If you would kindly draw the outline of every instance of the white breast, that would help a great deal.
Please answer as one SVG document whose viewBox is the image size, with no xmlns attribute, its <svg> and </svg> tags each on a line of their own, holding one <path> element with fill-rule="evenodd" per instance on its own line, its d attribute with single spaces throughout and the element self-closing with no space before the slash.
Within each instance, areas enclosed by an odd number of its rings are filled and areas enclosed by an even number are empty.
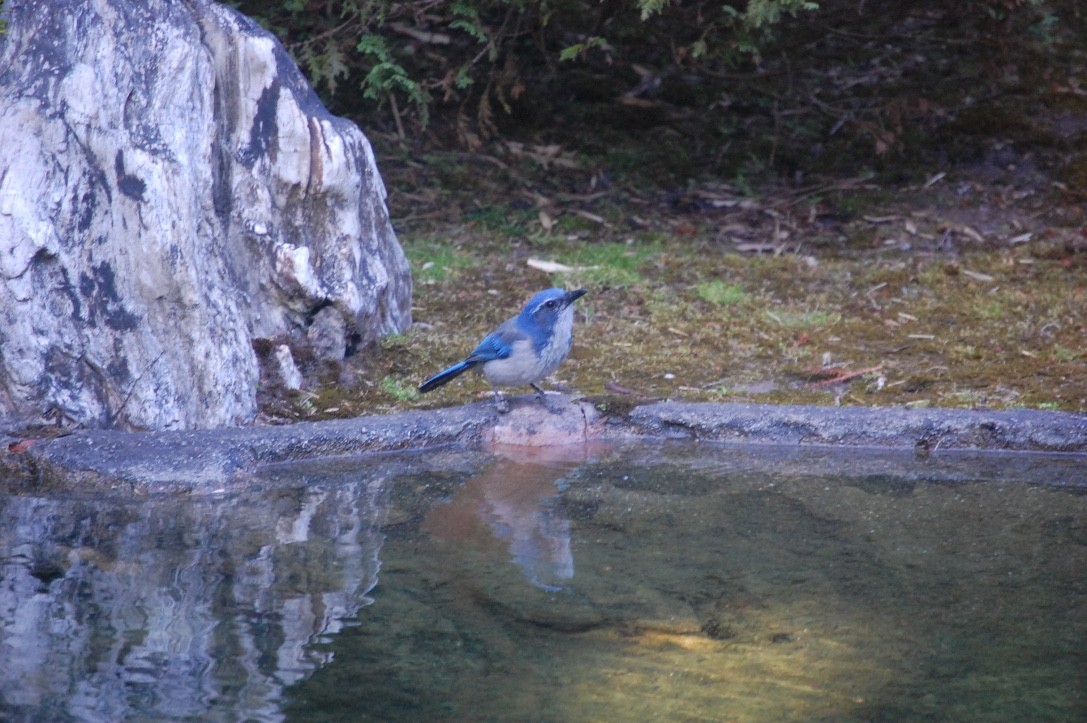
<svg viewBox="0 0 1087 723">
<path fill-rule="evenodd" d="M 574 314 L 573 306 L 567 306 L 561 313 L 555 324 L 553 335 L 549 344 L 544 349 L 541 355 L 541 371 L 540 378 L 546 377 L 554 372 L 570 352 L 572 344 L 572 330 Z"/>
</svg>

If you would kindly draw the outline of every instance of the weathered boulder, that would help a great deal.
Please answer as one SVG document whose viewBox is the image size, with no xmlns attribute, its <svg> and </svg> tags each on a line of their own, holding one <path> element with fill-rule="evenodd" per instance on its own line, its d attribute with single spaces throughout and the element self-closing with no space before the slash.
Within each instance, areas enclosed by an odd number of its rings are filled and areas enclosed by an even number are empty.
<svg viewBox="0 0 1087 723">
<path fill-rule="evenodd" d="M 149 429 L 212 427 L 247 422 L 255 416 L 258 367 L 252 340 L 319 337 L 318 352 L 331 355 L 410 325 L 411 275 L 388 219 L 384 190 L 369 143 L 354 123 L 329 115 L 280 44 L 250 20 L 209 0 L 6 0 L 7 33 L 0 37 L 0 394 L 0 427 L 58 419 L 89 426 Z"/>
</svg>

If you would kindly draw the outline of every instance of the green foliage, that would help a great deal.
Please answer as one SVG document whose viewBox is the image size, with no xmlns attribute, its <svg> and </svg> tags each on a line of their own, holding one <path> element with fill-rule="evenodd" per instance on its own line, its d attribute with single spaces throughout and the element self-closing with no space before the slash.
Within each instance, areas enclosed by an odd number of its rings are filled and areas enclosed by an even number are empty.
<svg viewBox="0 0 1087 723">
<path fill-rule="evenodd" d="M 670 0 L 649 0 L 601 5 L 588 0 L 237 0 L 231 4 L 277 34 L 327 101 L 359 110 L 359 104 L 381 107 L 388 102 L 397 116 L 410 115 L 419 126 L 425 126 L 434 101 L 461 105 L 463 114 L 485 135 L 496 130 L 492 107 L 495 102 L 506 110 L 530 88 L 522 67 L 547 68 L 552 60 L 612 63 L 621 53 L 657 66 L 664 58 L 660 37 L 672 36 L 677 54 L 698 63 L 755 51 L 751 31 L 775 25 L 781 18 L 818 7 L 808 0 L 726 0 L 720 6 L 692 8 Z M 474 113 L 464 103 L 475 102 Z"/>
<path fill-rule="evenodd" d="M 750 0 L 743 12 L 728 4 L 722 4 L 721 11 L 724 15 L 734 18 L 748 28 L 759 28 L 778 23 L 785 15 L 795 15 L 800 12 L 819 9 L 819 3 L 806 0 Z M 663 11 L 669 4 L 668 0 L 638 0 L 640 16 L 643 21 Z"/>
<path fill-rule="evenodd" d="M 602 37 L 594 36 L 586 38 L 584 41 L 573 44 L 562 49 L 559 54 L 560 61 L 568 61 L 580 58 L 588 51 L 594 48 L 607 48 L 607 43 Z"/>
<path fill-rule="evenodd" d="M 464 2 L 454 2 L 451 7 L 451 11 L 453 18 L 449 23 L 449 28 L 461 30 L 477 40 L 480 44 L 486 44 L 489 38 L 481 22 L 478 9 Z"/>
<path fill-rule="evenodd" d="M 743 16 L 743 22 L 751 28 L 761 28 L 779 22 L 784 15 L 794 15 L 803 11 L 810 11 L 818 9 L 819 3 L 804 0 L 751 0 Z"/>
<path fill-rule="evenodd" d="M 391 93 L 402 92 L 419 111 L 422 125 L 426 125 L 429 98 L 426 92 L 418 82 L 410 77 L 408 72 L 394 57 L 385 38 L 378 35 L 367 35 L 362 37 L 356 47 L 361 56 L 369 61 L 370 67 L 361 85 L 363 96 L 379 103 Z M 335 86 L 330 84 L 330 89 L 334 94 Z"/>
<path fill-rule="evenodd" d="M 646 20 L 653 15 L 661 12 L 668 4 L 667 0 L 638 0 L 638 4 L 640 9 L 640 14 L 642 21 Z"/>
<path fill-rule="evenodd" d="M 808 42 L 817 24 L 804 18 L 819 12 L 826 27 L 835 27 L 834 18 L 879 12 L 853 0 L 721 0 L 715 3 L 689 3 L 678 0 L 615 0 L 359 0 L 234 0 L 233 5 L 277 34 L 333 110 L 350 115 L 388 107 L 403 134 L 405 125 L 424 128 L 434 106 L 456 109 L 459 139 L 470 147 L 499 131 L 495 108 L 510 113 L 521 107 L 560 102 L 549 91 L 569 87 L 555 79 L 578 71 L 609 79 L 617 98 L 628 85 L 631 68 L 660 77 L 681 77 L 694 88 L 697 77 L 719 78 L 733 66 L 757 60 L 767 44 L 797 32 Z M 1075 4 L 1069 0 L 969 0 L 948 11 L 942 0 L 914 0 L 905 11 L 922 14 L 926 5 L 966 23 L 999 25 L 1007 33 L 1026 31 L 1037 37 L 1052 37 Z"/>
</svg>

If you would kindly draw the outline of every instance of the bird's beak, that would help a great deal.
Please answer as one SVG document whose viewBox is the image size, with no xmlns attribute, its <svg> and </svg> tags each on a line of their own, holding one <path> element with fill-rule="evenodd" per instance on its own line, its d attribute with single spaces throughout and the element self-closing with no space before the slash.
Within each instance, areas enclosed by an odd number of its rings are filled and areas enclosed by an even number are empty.
<svg viewBox="0 0 1087 723">
<path fill-rule="evenodd" d="M 572 304 L 576 300 L 587 293 L 586 289 L 582 288 L 566 292 L 563 302 L 563 306 L 564 308 Z"/>
</svg>

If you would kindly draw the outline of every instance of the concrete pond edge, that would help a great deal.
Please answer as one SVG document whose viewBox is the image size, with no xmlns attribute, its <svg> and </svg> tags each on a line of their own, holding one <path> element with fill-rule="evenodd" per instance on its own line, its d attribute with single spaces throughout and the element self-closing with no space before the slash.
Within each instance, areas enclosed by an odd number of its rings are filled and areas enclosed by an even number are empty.
<svg viewBox="0 0 1087 723">
<path fill-rule="evenodd" d="M 138 493 L 166 492 L 222 493 L 252 478 L 262 466 L 346 456 L 431 449 L 453 445 L 476 447 L 495 444 L 513 448 L 578 444 L 599 441 L 681 440 L 805 447 L 911 449 L 920 455 L 939 454 L 941 450 L 1004 451 L 1081 456 L 1087 466 L 1087 414 L 1022 409 L 1004 411 L 769 405 L 662 401 L 622 408 L 565 397 L 550 398 L 550 410 L 530 397 L 518 397 L 509 413 L 500 416 L 489 401 L 458 407 L 287 425 L 158 432 L 79 431 L 53 439 L 29 440 L 0 436 L 0 472 L 6 488 L 127 490 Z"/>
</svg>

